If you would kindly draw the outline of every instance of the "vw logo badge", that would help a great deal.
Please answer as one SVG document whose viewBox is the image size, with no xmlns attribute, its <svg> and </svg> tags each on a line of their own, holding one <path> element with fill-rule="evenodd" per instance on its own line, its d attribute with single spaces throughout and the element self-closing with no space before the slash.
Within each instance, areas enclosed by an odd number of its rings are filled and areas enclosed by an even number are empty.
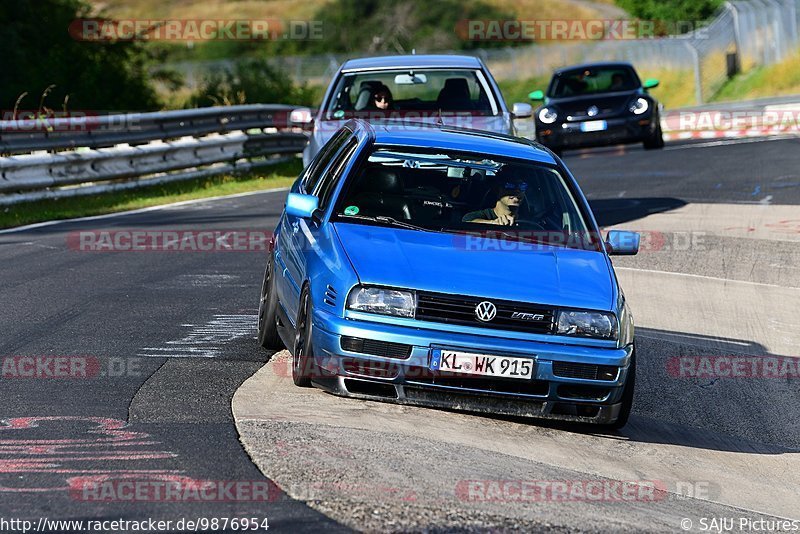
<svg viewBox="0 0 800 534">
<path fill-rule="evenodd" d="M 497 311 L 496 306 L 491 302 L 487 301 L 483 301 L 478 304 L 475 309 L 475 312 L 477 319 L 483 322 L 488 322 L 495 318 Z"/>
<path fill-rule="evenodd" d="M 591 117 L 595 116 L 599 113 L 599 109 L 597 106 L 593 105 L 589 107 L 587 111 L 587 115 Z"/>
</svg>

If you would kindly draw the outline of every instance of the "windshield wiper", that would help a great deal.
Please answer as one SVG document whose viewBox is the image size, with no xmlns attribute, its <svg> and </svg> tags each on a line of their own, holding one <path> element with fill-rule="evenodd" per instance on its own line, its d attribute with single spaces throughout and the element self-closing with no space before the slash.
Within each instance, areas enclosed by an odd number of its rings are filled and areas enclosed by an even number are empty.
<svg viewBox="0 0 800 534">
<path fill-rule="evenodd" d="M 404 221 L 398 220 L 392 217 L 383 215 L 379 216 L 372 216 L 353 214 L 354 215 L 345 214 L 341 214 L 340 217 L 344 217 L 360 219 L 379 222 L 401 228 L 415 230 L 432 232 L 436 232 L 436 230 L 420 226 Z"/>
</svg>

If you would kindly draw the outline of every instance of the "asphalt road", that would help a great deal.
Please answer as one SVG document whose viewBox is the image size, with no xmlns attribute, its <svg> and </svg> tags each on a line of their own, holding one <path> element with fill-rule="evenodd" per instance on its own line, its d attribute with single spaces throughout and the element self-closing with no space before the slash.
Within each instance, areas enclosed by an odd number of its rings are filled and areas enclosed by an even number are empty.
<svg viewBox="0 0 800 534">
<path fill-rule="evenodd" d="M 284 192 L 262 193 L 93 220 L 61 223 L 0 235 L 1 288 L 0 357 L 3 361 L 0 442 L 0 516 L 34 519 L 151 518 L 176 521 L 182 518 L 268 517 L 271 529 L 294 531 L 370 526 L 377 528 L 511 528 L 515 525 L 557 530 L 667 530 L 680 514 L 731 515 L 746 510 L 758 516 L 766 509 L 734 504 L 755 501 L 752 494 L 733 487 L 744 483 L 748 461 L 759 476 L 779 481 L 776 504 L 800 493 L 797 472 L 800 394 L 797 380 L 713 383 L 666 380 L 662 358 L 705 351 L 797 356 L 797 318 L 779 316 L 760 329 L 737 328 L 735 318 L 750 316 L 722 307 L 706 322 L 662 312 L 677 299 L 696 299 L 700 308 L 713 296 L 739 291 L 736 303 L 749 298 L 753 283 L 770 286 L 770 298 L 753 304 L 755 316 L 771 305 L 790 311 L 797 301 L 800 223 L 799 139 L 761 140 L 669 144 L 665 150 L 606 149 L 567 154 L 566 161 L 592 203 L 602 225 L 662 232 L 661 245 L 650 253 L 616 261 L 624 288 L 633 300 L 644 348 L 659 356 L 643 369 L 632 426 L 622 438 L 591 440 L 582 431 L 494 419 L 485 423 L 504 443 L 520 434 L 543 448 L 541 461 L 535 462 L 526 451 L 513 449 L 491 459 L 478 473 L 462 469 L 491 448 L 481 437 L 483 418 L 428 410 L 401 412 L 408 428 L 427 419 L 467 430 L 457 439 L 402 430 L 381 445 L 369 440 L 382 435 L 357 430 L 351 420 L 371 411 L 368 404 L 348 400 L 357 412 L 302 429 L 299 422 L 274 417 L 292 402 L 285 397 L 267 409 L 273 417 L 250 422 L 245 441 L 258 469 L 240 443 L 231 412 L 232 394 L 270 358 L 254 343 L 255 318 L 264 252 L 84 252 L 70 246 L 71 233 L 84 230 L 225 230 L 272 231 L 282 205 Z M 397 499 L 380 498 L 388 508 L 377 511 L 357 498 L 363 491 L 320 502 L 290 488 L 288 495 L 271 491 L 269 499 L 227 498 L 218 501 L 146 499 L 134 503 L 117 495 L 102 502 L 74 488 L 87 483 L 172 479 L 266 483 L 262 470 L 286 488 L 309 474 L 309 466 L 292 461 L 297 441 L 327 443 L 370 458 L 355 471 L 365 478 L 388 474 L 373 458 L 390 451 L 393 470 L 419 482 L 420 495 L 431 496 L 440 488 L 429 480 L 449 470 L 443 443 L 459 441 L 464 460 L 453 472 L 468 478 L 562 478 L 572 458 L 555 458 L 555 450 L 579 450 L 581 474 L 597 449 L 605 452 L 591 476 L 643 479 L 655 474 L 673 482 L 686 474 L 701 450 L 722 453 L 702 457 L 702 475 L 692 477 L 720 486 L 711 500 L 663 501 L 659 507 L 606 508 L 591 506 L 527 508 L 525 517 L 516 517 L 513 507 L 499 505 L 471 515 L 456 507 L 447 520 L 434 513 L 435 501 L 417 523 L 394 522 L 403 510 L 415 512 Z M 58 355 L 95 369 L 84 378 L 20 377 L 22 357 L 34 358 L 44 376 Z M 437 469 L 414 468 L 414 454 L 436 449 Z M 678 246 L 678 240 L 702 232 L 702 246 Z M 670 478 L 661 469 L 668 462 L 687 465 Z M 400 453 L 388 446 L 394 441 L 417 444 Z M 332 402 L 334 398 L 314 390 L 311 402 Z M 631 442 L 671 448 L 636 448 Z M 734 469 L 727 479 L 714 469 Z M 779 474 L 774 459 L 789 467 Z M 778 506 L 767 515 L 786 516 Z M 632 470 L 620 469 L 631 456 Z M 725 464 L 733 457 L 746 466 Z M 746 285 L 733 291 L 730 280 Z"/>
</svg>

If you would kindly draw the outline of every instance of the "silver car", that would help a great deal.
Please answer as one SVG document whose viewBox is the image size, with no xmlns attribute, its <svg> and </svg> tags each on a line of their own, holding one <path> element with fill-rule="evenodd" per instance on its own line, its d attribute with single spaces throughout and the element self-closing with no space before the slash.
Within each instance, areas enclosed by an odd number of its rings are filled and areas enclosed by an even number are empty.
<svg viewBox="0 0 800 534">
<path fill-rule="evenodd" d="M 346 121 L 353 118 L 372 120 L 400 120 L 410 124 L 417 122 L 435 123 L 507 134 L 515 135 L 514 118 L 531 117 L 532 109 L 528 103 L 515 103 L 511 111 L 507 107 L 497 84 L 486 66 L 480 59 L 469 56 L 445 55 L 401 55 L 348 60 L 341 66 L 325 94 L 322 105 L 315 115 L 308 109 L 298 109 L 291 114 L 294 123 L 304 123 L 312 132 L 309 144 L 303 154 L 304 166 L 308 164 L 321 148 Z M 376 94 L 381 100 L 376 102 Z"/>
</svg>

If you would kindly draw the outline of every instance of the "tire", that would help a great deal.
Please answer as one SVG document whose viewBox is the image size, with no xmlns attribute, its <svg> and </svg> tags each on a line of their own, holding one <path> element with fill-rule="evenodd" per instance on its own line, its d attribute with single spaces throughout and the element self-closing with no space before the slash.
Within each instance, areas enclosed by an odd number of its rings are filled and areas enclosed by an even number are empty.
<svg viewBox="0 0 800 534">
<path fill-rule="evenodd" d="M 301 293 L 297 319 L 295 327 L 295 337 L 293 350 L 292 367 L 292 378 L 295 385 L 301 387 L 310 387 L 311 383 L 312 369 L 314 365 L 312 339 L 312 328 L 313 306 L 311 302 L 309 287 L 306 285 Z"/>
<path fill-rule="evenodd" d="M 279 350 L 283 348 L 283 344 L 278 333 L 277 326 L 277 315 L 278 300 L 275 288 L 274 265 L 274 255 L 270 254 L 267 264 L 262 285 L 261 296 L 259 305 L 258 326 L 258 341 L 259 345 L 267 349 Z"/>
<path fill-rule="evenodd" d="M 659 123 L 655 131 L 643 141 L 643 145 L 644 149 L 649 150 L 656 149 L 660 149 L 664 147 L 664 143 L 662 131 L 659 119 L 655 119 L 659 121 Z"/>
<path fill-rule="evenodd" d="M 634 345 L 634 350 L 625 385 L 621 402 L 622 403 L 618 417 L 614 422 L 604 425 L 604 427 L 610 430 L 619 430 L 626 426 L 632 409 L 634 396 L 636 372 L 636 351 Z"/>
</svg>

